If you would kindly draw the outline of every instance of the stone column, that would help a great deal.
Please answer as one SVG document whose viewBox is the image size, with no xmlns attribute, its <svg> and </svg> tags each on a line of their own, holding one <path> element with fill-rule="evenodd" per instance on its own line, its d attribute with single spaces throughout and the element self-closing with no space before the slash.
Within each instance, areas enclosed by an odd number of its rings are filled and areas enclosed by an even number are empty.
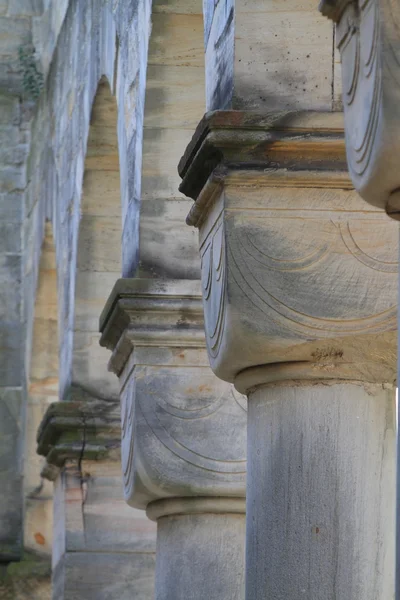
<svg viewBox="0 0 400 600">
<path fill-rule="evenodd" d="M 340 600 L 388 600 L 394 593 L 394 476 L 396 324 L 397 226 L 387 221 L 385 214 L 365 205 L 353 190 L 346 171 L 342 116 L 330 113 L 294 113 L 262 115 L 229 111 L 209 114 L 199 126 L 180 164 L 182 191 L 196 200 L 187 222 L 199 228 L 207 348 L 212 369 L 223 380 L 234 382 L 237 390 L 248 395 L 248 446 L 246 600 L 287 600 L 333 598 Z"/>
<path fill-rule="evenodd" d="M 278 600 L 301 598 L 333 598 L 341 599 L 378 598 L 382 600 L 393 597 L 394 562 L 393 523 L 393 477 L 395 468 L 394 443 L 395 428 L 393 392 L 373 384 L 366 388 L 359 384 L 338 383 L 328 386 L 323 380 L 313 385 L 295 385 L 288 380 L 280 387 L 262 385 L 249 394 L 249 411 L 248 432 L 249 438 L 247 580 L 247 598 L 258 599 L 272 597 Z"/>
<path fill-rule="evenodd" d="M 213 600 L 244 600 L 245 487 L 246 408 L 243 397 L 230 385 L 216 378 L 209 367 L 205 345 L 200 285 L 198 281 L 121 279 L 116 284 L 101 317 L 102 343 L 113 351 L 109 367 L 119 376 L 121 388 L 122 454 L 125 498 L 132 507 L 147 510 L 148 517 L 157 522 L 156 582 L 156 600 L 194 600 L 206 598 Z"/>
<path fill-rule="evenodd" d="M 98 600 L 105 598 L 112 600 L 130 600 L 134 597 L 143 600 L 154 600 L 155 526 L 139 511 L 130 511 L 121 498 L 120 421 L 119 403 L 98 400 L 87 395 L 84 399 L 55 403 L 50 406 L 42 422 L 38 435 L 38 452 L 46 457 L 47 463 L 42 475 L 54 482 L 54 534 L 52 560 L 52 600 Z"/>
<path fill-rule="evenodd" d="M 387 0 L 349 1 L 344 2 L 321 0 L 320 11 L 336 23 L 336 43 L 341 56 L 347 157 L 351 178 L 356 189 L 364 200 L 371 205 L 384 209 L 391 218 L 400 220 L 400 172 L 398 167 L 400 147 L 400 105 L 399 101 L 400 83 L 400 5 Z M 400 437 L 397 429 L 397 490 L 396 513 L 396 573 L 395 598 L 400 599 Z M 399 423 L 400 407 L 397 403 L 397 423 Z M 398 362 L 398 374 L 400 371 L 400 362 Z"/>
<path fill-rule="evenodd" d="M 156 600 L 183 600 L 202 597 L 207 598 L 241 600 L 244 596 L 244 578 L 245 500 L 240 498 L 197 497 L 187 498 L 180 497 L 151 502 L 147 508 L 147 516 L 157 522 Z"/>
</svg>

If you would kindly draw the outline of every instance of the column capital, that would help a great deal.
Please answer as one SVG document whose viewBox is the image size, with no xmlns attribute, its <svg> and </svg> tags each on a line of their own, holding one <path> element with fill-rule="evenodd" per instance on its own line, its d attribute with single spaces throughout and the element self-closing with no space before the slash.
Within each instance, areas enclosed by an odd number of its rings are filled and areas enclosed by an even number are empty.
<svg viewBox="0 0 400 600">
<path fill-rule="evenodd" d="M 211 496 L 244 497 L 246 466 L 246 400 L 230 385 L 216 378 L 209 366 L 205 343 L 200 281 L 118 280 L 102 315 L 100 326 L 102 332 L 101 343 L 111 350 L 110 368 L 118 374 L 120 382 L 122 433 L 121 448 L 125 498 L 133 506 L 144 509 L 150 502 L 166 498 L 190 496 Z"/>
<path fill-rule="evenodd" d="M 42 476 L 53 481 L 57 478 L 59 471 L 64 465 L 66 461 L 95 460 L 119 460 L 120 454 L 120 410 L 119 403 L 92 398 L 84 400 L 52 403 L 48 408 L 40 425 L 37 436 L 37 450 L 38 454 L 46 457 L 46 464 L 42 472 Z"/>
<path fill-rule="evenodd" d="M 342 117 L 332 113 L 280 113 L 268 115 L 246 114 L 238 110 L 207 114 L 200 124 L 179 166 L 182 182 L 181 191 L 195 200 L 187 222 L 199 228 L 206 338 L 209 357 L 214 372 L 223 379 L 233 382 L 244 369 L 279 363 L 281 372 L 285 364 L 302 363 L 300 379 L 341 379 L 377 382 L 394 382 L 396 357 L 397 253 L 397 224 L 388 221 L 384 213 L 366 205 L 354 191 L 347 175 Z M 282 374 L 281 379 L 293 378 Z"/>
<path fill-rule="evenodd" d="M 400 78 L 399 73 L 400 51 L 400 5 L 389 0 L 321 0 L 320 11 L 336 23 L 336 43 L 341 55 L 347 155 L 349 170 L 354 186 L 361 196 L 370 204 L 384 209 L 393 218 L 400 220 L 400 175 L 397 158 L 400 152 Z"/>
</svg>

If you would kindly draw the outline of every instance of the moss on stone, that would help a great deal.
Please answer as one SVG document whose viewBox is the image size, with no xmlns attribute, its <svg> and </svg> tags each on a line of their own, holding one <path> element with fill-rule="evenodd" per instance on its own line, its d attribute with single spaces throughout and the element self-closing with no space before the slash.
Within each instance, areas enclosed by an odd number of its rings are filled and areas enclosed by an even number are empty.
<svg viewBox="0 0 400 600">
<path fill-rule="evenodd" d="M 2 570 L 0 570 L 0 580 L 4 581 L 18 579 L 18 580 L 32 578 L 38 579 L 41 578 L 48 578 L 51 574 L 51 564 L 49 559 L 39 556 L 32 552 L 24 551 L 21 561 L 16 562 L 12 562 L 4 566 Z"/>
</svg>

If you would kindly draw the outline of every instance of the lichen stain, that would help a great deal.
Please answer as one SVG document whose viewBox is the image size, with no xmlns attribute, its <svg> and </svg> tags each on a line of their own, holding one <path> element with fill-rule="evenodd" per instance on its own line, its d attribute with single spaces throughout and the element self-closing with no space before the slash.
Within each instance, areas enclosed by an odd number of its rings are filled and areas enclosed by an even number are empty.
<svg viewBox="0 0 400 600">
<path fill-rule="evenodd" d="M 336 359 L 343 358 L 343 350 L 332 347 L 328 347 L 324 349 L 322 348 L 318 348 L 313 352 L 311 356 L 317 361 L 322 361 L 328 359 Z"/>
</svg>

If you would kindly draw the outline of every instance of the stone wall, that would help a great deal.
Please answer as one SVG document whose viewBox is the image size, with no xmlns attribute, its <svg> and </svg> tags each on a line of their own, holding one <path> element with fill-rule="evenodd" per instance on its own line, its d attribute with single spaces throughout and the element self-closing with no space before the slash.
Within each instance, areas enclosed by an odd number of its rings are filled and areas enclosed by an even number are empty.
<svg viewBox="0 0 400 600">
<path fill-rule="evenodd" d="M 205 25 L 206 91 L 208 110 L 227 109 L 262 111 L 301 110 L 337 110 L 340 103 L 341 91 L 340 73 L 337 67 L 334 39 L 334 26 L 317 11 L 314 0 L 204 0 Z"/>
</svg>

